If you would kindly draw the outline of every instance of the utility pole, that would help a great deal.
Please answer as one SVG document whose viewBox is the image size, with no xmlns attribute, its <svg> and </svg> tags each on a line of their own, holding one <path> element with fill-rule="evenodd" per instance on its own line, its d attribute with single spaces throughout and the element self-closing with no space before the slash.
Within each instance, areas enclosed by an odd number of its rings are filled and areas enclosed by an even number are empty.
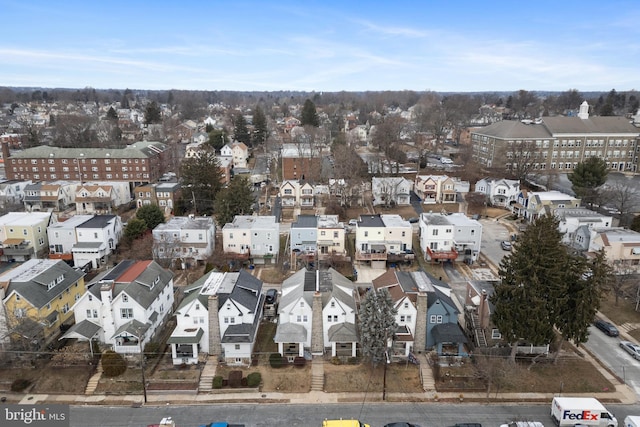
<svg viewBox="0 0 640 427">
<path fill-rule="evenodd" d="M 138 332 L 139 347 L 140 353 L 140 361 L 141 375 L 142 385 L 143 391 L 144 403 L 147 403 L 147 392 L 145 375 L 144 370 L 144 354 L 142 344 L 143 341 L 140 332 Z"/>
</svg>

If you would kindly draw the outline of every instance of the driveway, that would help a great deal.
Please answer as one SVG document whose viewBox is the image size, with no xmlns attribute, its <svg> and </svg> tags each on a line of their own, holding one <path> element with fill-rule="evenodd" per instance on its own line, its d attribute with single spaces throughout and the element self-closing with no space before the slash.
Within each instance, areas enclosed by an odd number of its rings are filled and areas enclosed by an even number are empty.
<svg viewBox="0 0 640 427">
<path fill-rule="evenodd" d="M 510 240 L 510 233 L 507 227 L 496 220 L 484 218 L 479 220 L 483 227 L 482 234 L 481 253 L 497 267 L 500 263 L 505 255 L 509 254 L 510 252 L 503 250 L 500 245 L 500 241 Z"/>
<path fill-rule="evenodd" d="M 421 213 L 423 213 L 422 201 L 413 190 L 410 193 L 410 203 L 414 209 L 418 217 L 420 217 Z"/>
</svg>

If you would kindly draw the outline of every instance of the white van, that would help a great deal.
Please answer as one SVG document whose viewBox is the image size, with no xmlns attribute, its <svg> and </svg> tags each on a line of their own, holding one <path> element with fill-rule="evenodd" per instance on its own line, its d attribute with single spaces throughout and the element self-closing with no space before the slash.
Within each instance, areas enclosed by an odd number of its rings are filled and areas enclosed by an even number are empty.
<svg viewBox="0 0 640 427">
<path fill-rule="evenodd" d="M 452 164 L 455 162 L 449 158 L 445 157 L 441 157 L 440 161 L 441 161 L 442 164 Z"/>
</svg>

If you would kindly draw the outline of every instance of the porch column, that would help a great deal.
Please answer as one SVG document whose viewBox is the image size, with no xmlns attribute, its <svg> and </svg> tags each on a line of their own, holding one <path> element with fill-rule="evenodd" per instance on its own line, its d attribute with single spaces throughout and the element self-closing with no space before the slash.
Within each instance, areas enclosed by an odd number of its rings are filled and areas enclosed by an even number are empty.
<svg viewBox="0 0 640 427">
<path fill-rule="evenodd" d="M 171 344 L 172 358 L 172 359 L 176 359 L 177 357 L 177 344 L 173 343 Z"/>
<path fill-rule="evenodd" d="M 336 348 L 336 344 L 337 343 L 333 342 L 331 344 L 331 353 L 332 357 L 335 357 L 337 354 Z"/>
<path fill-rule="evenodd" d="M 298 343 L 298 347 L 299 357 L 303 357 L 304 355 L 304 344 L 305 343 L 302 342 Z"/>
<path fill-rule="evenodd" d="M 357 355 L 357 347 L 355 342 L 352 342 L 351 347 L 352 347 L 351 356 L 352 357 L 356 357 Z"/>
<path fill-rule="evenodd" d="M 192 346 L 192 357 L 196 359 L 197 361 L 198 357 L 198 343 L 193 343 Z"/>
<path fill-rule="evenodd" d="M 278 353 L 280 353 L 283 357 L 284 355 L 283 348 L 284 344 L 285 343 L 277 343 L 278 347 Z"/>
</svg>

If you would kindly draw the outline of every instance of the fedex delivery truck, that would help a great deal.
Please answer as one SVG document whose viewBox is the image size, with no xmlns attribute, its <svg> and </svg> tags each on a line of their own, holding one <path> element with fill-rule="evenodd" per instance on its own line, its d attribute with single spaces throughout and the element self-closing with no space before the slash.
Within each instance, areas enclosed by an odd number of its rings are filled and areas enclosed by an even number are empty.
<svg viewBox="0 0 640 427">
<path fill-rule="evenodd" d="M 551 416 L 558 427 L 582 425 L 581 426 L 615 427 L 619 426 L 617 420 L 597 399 L 593 398 L 563 397 L 555 397 L 552 402 L 551 409 Z"/>
<path fill-rule="evenodd" d="M 640 416 L 630 416 L 632 415 L 628 416 L 624 419 L 624 427 L 640 427 Z"/>
</svg>

